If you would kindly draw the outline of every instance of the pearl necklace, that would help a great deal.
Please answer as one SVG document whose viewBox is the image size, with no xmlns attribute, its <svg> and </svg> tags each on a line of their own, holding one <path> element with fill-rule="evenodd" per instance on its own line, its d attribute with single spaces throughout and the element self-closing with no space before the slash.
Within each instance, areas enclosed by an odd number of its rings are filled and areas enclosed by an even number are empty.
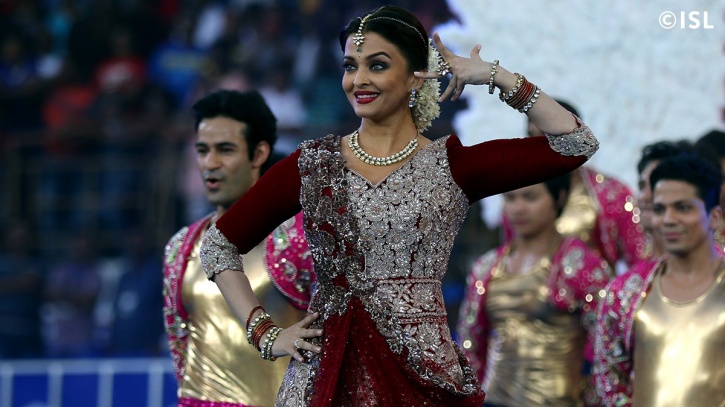
<svg viewBox="0 0 725 407">
<path fill-rule="evenodd" d="M 418 145 L 417 134 L 416 137 L 409 142 L 404 149 L 399 152 L 387 157 L 376 157 L 369 154 L 362 149 L 358 141 L 359 133 L 356 129 L 351 135 L 348 141 L 348 144 L 355 156 L 360 160 L 368 164 L 376 166 L 383 166 L 395 164 L 403 160 L 412 154 L 416 149 Z"/>
</svg>

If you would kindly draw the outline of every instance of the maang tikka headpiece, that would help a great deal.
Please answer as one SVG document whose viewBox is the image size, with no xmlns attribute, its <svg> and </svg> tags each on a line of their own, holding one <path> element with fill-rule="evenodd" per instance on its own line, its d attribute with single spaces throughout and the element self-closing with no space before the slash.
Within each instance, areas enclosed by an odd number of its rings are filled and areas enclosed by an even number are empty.
<svg viewBox="0 0 725 407">
<path fill-rule="evenodd" d="M 406 22 L 392 17 L 382 16 L 370 18 L 377 10 L 375 12 L 368 14 L 361 18 L 360 24 L 356 33 L 353 37 L 353 42 L 356 46 L 356 51 L 361 53 L 361 46 L 365 39 L 363 32 L 364 26 L 367 22 L 378 19 L 385 19 L 393 21 L 402 24 L 406 26 L 417 33 L 421 39 L 425 47 L 428 43 L 422 34 L 417 28 Z"/>
<path fill-rule="evenodd" d="M 361 18 L 361 21 L 358 28 L 357 32 L 353 37 L 353 41 L 356 46 L 356 50 L 357 52 L 361 52 L 361 46 L 363 43 L 365 38 L 362 32 L 364 25 L 372 14 L 372 13 L 369 14 Z"/>
</svg>

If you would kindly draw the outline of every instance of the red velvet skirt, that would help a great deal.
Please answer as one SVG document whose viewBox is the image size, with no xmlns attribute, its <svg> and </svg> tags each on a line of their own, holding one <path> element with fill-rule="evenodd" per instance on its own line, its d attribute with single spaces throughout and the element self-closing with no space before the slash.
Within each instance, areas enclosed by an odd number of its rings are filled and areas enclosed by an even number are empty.
<svg viewBox="0 0 725 407">
<path fill-rule="evenodd" d="M 483 404 L 484 394 L 481 390 L 470 396 L 459 395 L 445 389 L 422 377 L 408 365 L 406 347 L 399 353 L 393 352 L 385 338 L 378 330 L 377 326 L 358 298 L 352 295 L 344 315 L 331 315 L 324 323 L 325 337 L 319 371 L 314 384 L 310 405 L 315 407 L 330 406 L 351 406 L 355 407 L 372 406 L 434 406 L 439 407 L 454 406 L 458 407 L 463 406 L 479 407 Z M 467 364 L 464 358 L 461 362 Z"/>
</svg>

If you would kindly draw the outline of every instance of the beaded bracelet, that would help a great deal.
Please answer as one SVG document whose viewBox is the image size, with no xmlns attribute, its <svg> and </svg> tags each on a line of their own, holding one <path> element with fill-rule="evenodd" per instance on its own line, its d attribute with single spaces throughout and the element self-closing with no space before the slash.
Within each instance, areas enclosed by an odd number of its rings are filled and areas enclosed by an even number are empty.
<svg viewBox="0 0 725 407">
<path fill-rule="evenodd" d="M 513 96 L 505 100 L 505 103 L 515 109 L 517 109 L 520 104 L 522 104 L 525 99 L 527 94 L 531 91 L 531 83 L 524 78 L 523 82 L 519 88 L 516 91 Z"/>
<path fill-rule="evenodd" d="M 541 89 L 527 80 L 524 76 L 517 73 L 514 74 L 517 76 L 517 83 L 510 91 L 506 92 L 501 91 L 499 95 L 500 100 L 506 103 L 511 107 L 522 113 L 526 113 L 530 109 L 531 109 L 540 96 Z"/>
<path fill-rule="evenodd" d="M 524 76 L 522 84 L 514 95 L 510 98 L 505 101 L 511 108 L 517 109 L 521 107 L 528 99 L 529 93 L 533 91 L 533 86 Z"/>
<path fill-rule="evenodd" d="M 528 110 L 532 108 L 534 103 L 538 100 L 538 98 L 540 95 L 541 89 L 537 86 L 535 86 L 535 90 L 533 94 L 526 104 L 520 110 L 519 108 L 519 112 L 524 113 L 528 112 Z"/>
<path fill-rule="evenodd" d="M 493 62 L 490 74 L 489 89 L 489 94 L 493 94 L 495 89 L 494 82 L 494 76 L 497 72 L 497 67 L 499 63 L 499 62 L 498 58 Z"/>
<path fill-rule="evenodd" d="M 517 77 L 517 81 L 513 88 L 507 92 L 504 92 L 502 89 L 499 94 L 499 99 L 504 102 L 508 101 L 516 93 L 523 84 L 525 79 L 521 74 L 517 73 L 513 74 Z"/>
<path fill-rule="evenodd" d="M 527 81 L 525 89 L 520 90 L 520 97 L 514 102 L 508 103 L 511 107 L 521 112 L 522 110 L 533 97 L 536 92 L 537 87 L 531 83 Z"/>
<path fill-rule="evenodd" d="M 265 312 L 263 312 L 254 319 L 247 327 L 247 338 L 249 344 L 253 344 L 252 338 L 254 333 L 258 327 L 262 322 L 271 318 L 270 315 Z"/>
<path fill-rule="evenodd" d="M 272 348 L 273 344 L 282 328 L 276 327 L 270 328 L 270 330 L 265 340 L 264 344 L 261 348 L 260 355 L 263 359 L 272 361 L 276 360 L 272 353 Z"/>
<path fill-rule="evenodd" d="M 261 323 L 255 330 L 253 334 L 252 340 L 252 344 L 255 348 L 259 349 L 259 345 L 260 341 L 264 335 L 265 332 L 271 327 L 276 325 L 271 320 L 266 320 Z"/>
<path fill-rule="evenodd" d="M 276 326 L 270 329 L 266 339 L 265 340 L 260 352 L 260 357 L 266 360 L 273 361 L 277 359 L 272 353 L 272 347 L 274 342 L 277 338 L 278 334 L 282 331 L 282 328 Z"/>
<path fill-rule="evenodd" d="M 262 342 L 258 348 L 260 352 L 260 356 L 264 359 L 266 358 L 267 354 L 267 345 L 269 341 L 269 339 L 275 327 L 271 327 L 267 333 L 267 335 L 263 342 Z"/>
<path fill-rule="evenodd" d="M 248 327 L 252 318 L 252 317 L 257 310 L 262 310 L 263 313 L 266 313 L 265 312 L 264 308 L 260 305 L 257 305 L 251 310 L 246 321 L 245 327 Z"/>
</svg>

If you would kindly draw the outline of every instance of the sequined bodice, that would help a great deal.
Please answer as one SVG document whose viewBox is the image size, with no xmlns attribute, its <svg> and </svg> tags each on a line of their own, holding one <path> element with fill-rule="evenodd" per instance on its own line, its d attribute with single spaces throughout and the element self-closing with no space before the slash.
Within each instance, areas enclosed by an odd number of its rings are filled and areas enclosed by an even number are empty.
<svg viewBox="0 0 725 407">
<path fill-rule="evenodd" d="M 444 144 L 440 142 L 426 146 L 420 150 L 412 160 L 393 172 L 377 185 L 372 185 L 363 177 L 352 171 L 346 171 L 346 179 L 349 186 L 349 203 L 359 227 L 358 245 L 364 254 L 366 274 L 377 280 L 401 278 L 429 278 L 440 280 L 445 273 L 454 238 L 468 209 L 468 205 L 464 195 L 451 179 L 447 166 Z"/>
<path fill-rule="evenodd" d="M 305 214 L 308 238 L 314 259 L 320 288 L 310 308 L 323 310 L 323 318 L 334 313 L 343 314 L 351 294 L 359 298 L 395 352 L 400 352 L 407 346 L 411 359 L 421 361 L 419 373 L 426 377 L 426 365 L 435 365 L 447 372 L 446 377 L 427 377 L 445 387 L 460 388 L 465 379 L 447 323 L 440 282 L 445 273 L 454 238 L 468 210 L 468 202 L 463 192 L 453 180 L 449 169 L 444 139 L 437 140 L 420 149 L 410 160 L 375 186 L 358 174 L 345 168 L 339 152 L 339 138 L 322 138 L 323 146 L 307 150 L 299 157 L 302 177 L 302 203 Z M 349 287 L 340 287 L 338 276 L 343 276 Z"/>
</svg>

